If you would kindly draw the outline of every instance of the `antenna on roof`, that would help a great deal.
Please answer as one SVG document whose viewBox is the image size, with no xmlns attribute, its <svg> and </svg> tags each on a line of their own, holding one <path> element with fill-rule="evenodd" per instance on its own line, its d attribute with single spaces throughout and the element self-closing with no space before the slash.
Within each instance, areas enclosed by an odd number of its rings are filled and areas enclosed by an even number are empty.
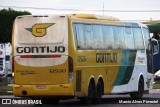
<svg viewBox="0 0 160 107">
<path fill-rule="evenodd" d="M 103 17 L 104 15 L 104 1 L 103 3 Z"/>
</svg>

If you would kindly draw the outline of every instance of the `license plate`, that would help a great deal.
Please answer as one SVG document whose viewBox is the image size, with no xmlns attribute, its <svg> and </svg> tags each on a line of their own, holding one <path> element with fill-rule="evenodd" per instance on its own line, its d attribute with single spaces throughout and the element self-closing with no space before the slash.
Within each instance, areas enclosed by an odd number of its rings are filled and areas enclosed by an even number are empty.
<svg viewBox="0 0 160 107">
<path fill-rule="evenodd" d="M 39 89 L 46 89 L 46 85 L 37 85 L 36 88 Z"/>
</svg>

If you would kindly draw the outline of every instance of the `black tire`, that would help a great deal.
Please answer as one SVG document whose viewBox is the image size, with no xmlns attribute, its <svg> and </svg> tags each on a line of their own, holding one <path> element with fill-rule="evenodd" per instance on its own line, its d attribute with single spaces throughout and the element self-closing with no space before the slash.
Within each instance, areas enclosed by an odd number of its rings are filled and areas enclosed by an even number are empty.
<svg viewBox="0 0 160 107">
<path fill-rule="evenodd" d="M 88 88 L 88 94 L 87 98 L 82 98 L 80 99 L 83 103 L 88 105 L 92 104 L 93 100 L 95 97 L 95 88 L 93 83 L 91 82 L 90 81 Z"/>
<path fill-rule="evenodd" d="M 96 87 L 96 96 L 94 100 L 95 103 L 100 103 L 102 99 L 103 91 L 103 87 L 101 82 L 99 80 Z"/>
<path fill-rule="evenodd" d="M 138 86 L 138 90 L 139 91 L 130 93 L 131 98 L 134 99 L 141 99 L 143 97 L 144 89 L 144 80 L 141 78 L 140 78 Z"/>
<path fill-rule="evenodd" d="M 51 103 L 52 101 L 52 104 L 58 104 L 59 103 L 59 99 L 52 99 Z"/>
</svg>

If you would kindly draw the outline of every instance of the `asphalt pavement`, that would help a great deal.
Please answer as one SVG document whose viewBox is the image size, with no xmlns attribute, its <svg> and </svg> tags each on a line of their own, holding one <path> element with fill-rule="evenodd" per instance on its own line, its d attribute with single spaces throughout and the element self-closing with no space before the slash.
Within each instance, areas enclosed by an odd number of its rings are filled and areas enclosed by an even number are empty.
<svg viewBox="0 0 160 107">
<path fill-rule="evenodd" d="M 42 107 L 46 107 L 50 106 L 55 107 L 81 107 L 85 106 L 86 107 L 90 106 L 97 107 L 136 107 L 134 106 L 139 107 L 160 107 L 160 90 L 152 90 L 151 89 L 150 94 L 145 94 L 143 97 L 143 99 L 135 100 L 131 99 L 129 95 L 107 95 L 103 96 L 102 102 L 99 104 L 97 104 L 87 105 L 83 103 L 78 99 L 74 98 L 76 99 L 62 100 L 58 103 L 60 104 L 55 105 L 55 104 L 48 105 L 50 104 L 44 104 L 40 106 Z M 0 107 L 30 107 L 37 106 L 33 104 L 4 104 L 2 105 L 1 103 Z M 4 96 L 0 96 L 0 100 L 5 99 L 15 99 L 17 98 L 21 100 L 21 98 L 17 97 L 12 96 L 14 95 L 4 95 L 6 96 L 2 95 Z M 152 103 L 147 103 L 145 102 L 149 102 L 148 101 Z"/>
</svg>

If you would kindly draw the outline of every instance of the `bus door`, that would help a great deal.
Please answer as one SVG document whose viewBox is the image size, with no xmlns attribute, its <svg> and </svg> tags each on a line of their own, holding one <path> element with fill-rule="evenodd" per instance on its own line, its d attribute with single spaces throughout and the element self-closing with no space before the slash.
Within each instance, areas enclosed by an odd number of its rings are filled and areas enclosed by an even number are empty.
<svg viewBox="0 0 160 107">
<path fill-rule="evenodd" d="M 148 45 L 149 48 L 147 50 L 147 63 L 148 71 L 150 71 L 150 73 L 155 73 L 157 70 L 153 67 L 155 66 L 154 63 L 154 59 L 153 61 L 154 56 L 158 54 L 159 52 L 159 44 L 157 40 L 152 38 L 152 39 L 149 40 L 150 42 Z"/>
</svg>

